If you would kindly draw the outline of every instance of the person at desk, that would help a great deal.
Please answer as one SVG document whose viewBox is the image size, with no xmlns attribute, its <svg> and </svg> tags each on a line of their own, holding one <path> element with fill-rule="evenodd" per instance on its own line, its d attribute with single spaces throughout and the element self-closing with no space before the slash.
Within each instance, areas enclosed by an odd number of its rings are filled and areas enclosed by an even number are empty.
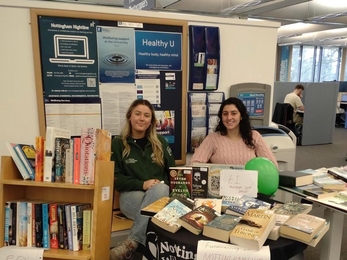
<svg viewBox="0 0 347 260">
<path fill-rule="evenodd" d="M 126 122 L 120 136 L 113 138 L 111 149 L 112 151 L 111 160 L 115 162 L 115 187 L 120 193 L 120 208 L 123 214 L 134 221 L 133 225 L 130 230 L 128 238 L 122 243 L 110 251 L 110 260 L 116 260 L 129 259 L 137 248 L 139 244 L 145 245 L 146 239 L 146 230 L 148 222 L 148 217 L 145 217 L 140 214 L 140 209 L 161 198 L 169 196 L 169 188 L 168 184 L 169 176 L 169 167 L 175 166 L 175 161 L 171 149 L 165 139 L 156 133 L 156 119 L 153 107 L 148 100 L 137 99 L 129 107 L 126 114 Z"/>
<path fill-rule="evenodd" d="M 190 165 L 197 163 L 212 163 L 225 164 L 244 165 L 251 159 L 257 157 L 264 157 L 269 159 L 278 167 L 276 159 L 272 152 L 263 139 L 259 132 L 251 128 L 251 126 L 247 109 L 241 100 L 235 97 L 230 97 L 221 104 L 218 114 L 219 123 L 216 127 L 214 132 L 207 135 L 200 146 L 195 151 L 190 161 Z"/>
<path fill-rule="evenodd" d="M 304 86 L 300 84 L 298 84 L 297 86 L 296 84 L 294 91 L 290 93 L 285 96 L 284 103 L 288 103 L 292 106 L 294 111 L 293 116 L 293 122 L 297 124 L 303 124 L 303 116 L 298 113 L 298 111 L 301 111 L 301 114 L 305 109 L 303 103 L 301 99 L 303 95 L 304 90 Z"/>
</svg>

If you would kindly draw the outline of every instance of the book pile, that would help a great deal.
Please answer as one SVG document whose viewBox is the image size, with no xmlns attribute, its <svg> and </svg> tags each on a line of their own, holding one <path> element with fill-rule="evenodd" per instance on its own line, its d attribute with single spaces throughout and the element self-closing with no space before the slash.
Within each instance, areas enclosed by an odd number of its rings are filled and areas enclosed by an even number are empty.
<svg viewBox="0 0 347 260">
<path fill-rule="evenodd" d="M 71 251 L 89 250 L 91 242 L 92 218 L 92 211 L 90 203 L 71 203 L 39 201 L 21 201 L 7 201 L 5 204 L 5 219 L 4 246 L 13 245 L 21 247 L 30 247 L 60 249 L 73 250 Z"/>
<path fill-rule="evenodd" d="M 35 145 L 29 144 L 18 144 L 7 142 L 5 143 L 9 151 L 11 156 L 23 178 L 37 181 L 54 182 L 61 182 L 77 184 L 94 184 L 94 168 L 95 160 L 110 161 L 111 151 L 111 134 L 108 130 L 93 128 L 82 128 L 80 137 L 71 138 L 70 131 L 65 129 L 54 127 L 46 127 L 46 137 L 38 136 L 35 139 Z"/>
</svg>

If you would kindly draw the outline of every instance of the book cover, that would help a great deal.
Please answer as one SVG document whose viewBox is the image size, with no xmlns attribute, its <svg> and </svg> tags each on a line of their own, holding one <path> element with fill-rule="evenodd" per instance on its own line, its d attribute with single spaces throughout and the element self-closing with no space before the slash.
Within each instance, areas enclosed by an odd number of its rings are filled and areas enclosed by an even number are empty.
<svg viewBox="0 0 347 260">
<path fill-rule="evenodd" d="M 179 201 L 175 199 L 166 206 L 151 218 L 151 221 L 156 225 L 172 233 L 174 233 L 178 231 L 181 227 L 181 225 L 177 223 L 178 218 L 191 211 L 191 209 L 183 204 Z"/>
<path fill-rule="evenodd" d="M 180 217 L 177 221 L 178 225 L 179 224 L 186 229 L 195 234 L 198 235 L 202 232 L 205 225 L 220 215 L 213 209 L 207 206 L 202 205 Z"/>
<path fill-rule="evenodd" d="M 276 241 L 280 236 L 280 228 L 285 222 L 291 218 L 291 216 L 290 215 L 286 215 L 274 214 L 275 216 L 276 222 L 274 227 L 273 228 L 270 232 L 268 239 Z"/>
<path fill-rule="evenodd" d="M 26 180 L 30 179 L 30 175 L 29 172 L 25 166 L 20 159 L 20 158 L 15 151 L 15 149 L 14 149 L 16 144 L 15 143 L 5 142 L 5 144 L 11 156 L 11 157 L 15 164 L 18 169 L 19 173 L 20 173 L 24 180 Z"/>
<path fill-rule="evenodd" d="M 28 238 L 27 239 L 28 221 L 27 202 L 25 201 L 20 201 L 18 202 L 17 203 L 17 226 L 16 231 L 17 229 L 16 237 L 17 235 L 16 245 L 22 247 L 26 247 Z"/>
<path fill-rule="evenodd" d="M 83 214 L 83 210 L 91 207 L 91 205 L 89 204 L 73 204 L 70 209 L 71 213 L 71 220 L 72 240 L 72 249 L 73 251 L 77 251 L 82 250 L 83 242 Z"/>
<path fill-rule="evenodd" d="M 49 203 L 45 202 L 43 203 L 42 204 L 42 239 L 43 247 L 46 248 L 50 248 L 50 236 L 49 217 Z"/>
<path fill-rule="evenodd" d="M 163 197 L 141 209 L 141 215 L 152 217 L 153 216 L 166 206 L 169 202 L 170 197 Z"/>
<path fill-rule="evenodd" d="M 202 205 L 209 207 L 215 210 L 216 212 L 221 213 L 222 203 L 222 199 L 212 198 L 197 198 L 199 199 L 195 199 L 195 208 L 196 208 Z"/>
<path fill-rule="evenodd" d="M 79 137 L 74 137 L 73 140 L 73 183 L 75 184 L 79 184 L 80 182 L 80 159 L 81 153 L 80 155 L 81 147 L 81 138 Z"/>
<path fill-rule="evenodd" d="M 44 175 L 43 180 L 47 182 L 53 182 L 55 178 L 54 179 L 55 169 L 54 165 L 55 147 L 55 140 L 57 137 L 71 139 L 70 130 L 54 127 L 47 127 L 46 130 L 45 146 L 44 163 Z"/>
<path fill-rule="evenodd" d="M 169 202 L 167 203 L 169 203 L 176 199 L 186 206 L 190 208 L 191 210 L 195 208 L 195 201 L 182 195 L 174 195 L 169 197 Z"/>
<path fill-rule="evenodd" d="M 170 167 L 169 192 L 170 196 L 176 195 L 181 196 L 187 197 L 188 198 L 192 198 L 192 168 L 190 167 Z"/>
<path fill-rule="evenodd" d="M 337 179 L 332 176 L 328 176 L 326 177 L 317 177 L 313 179 L 313 183 L 318 186 L 324 189 L 343 190 L 345 190 L 346 186 L 346 183 L 341 179 Z"/>
<path fill-rule="evenodd" d="M 266 210 L 271 208 L 271 204 L 267 202 L 258 199 L 245 195 L 243 195 L 240 199 L 234 202 L 227 208 L 225 213 L 233 215 L 240 216 L 244 215 L 248 209 L 257 209 Z"/>
<path fill-rule="evenodd" d="M 291 187 L 301 186 L 311 184 L 313 183 L 313 175 L 309 173 L 305 173 L 297 171 L 279 171 L 279 184 L 280 186 Z"/>
<path fill-rule="evenodd" d="M 70 148 L 70 139 L 68 138 L 62 138 L 59 137 L 55 138 L 55 152 L 54 161 L 55 173 L 53 177 L 52 175 L 52 179 L 56 182 L 65 182 L 66 172 L 66 150 Z"/>
<path fill-rule="evenodd" d="M 240 197 L 238 196 L 222 196 L 222 200 L 221 211 L 224 212 L 225 212 L 228 207 L 234 202 L 240 199 Z"/>
<path fill-rule="evenodd" d="M 43 236 L 42 217 L 42 203 L 38 202 L 37 201 L 34 205 L 35 215 L 35 246 L 39 248 L 42 248 L 43 246 Z"/>
<path fill-rule="evenodd" d="M 320 199 L 330 197 L 332 197 L 338 194 L 338 191 L 329 189 L 324 189 L 314 184 L 310 184 L 305 186 L 295 187 L 294 189 L 304 194 L 305 195 L 310 196 L 314 198 Z"/>
<path fill-rule="evenodd" d="M 82 184 L 94 184 L 94 176 L 95 154 L 95 144 L 96 140 L 95 133 L 96 128 L 82 128 L 81 133 L 80 159 L 80 176 L 79 183 Z"/>
<path fill-rule="evenodd" d="M 41 136 L 36 136 L 35 139 L 35 148 L 36 152 L 35 157 L 35 181 L 43 181 L 43 177 L 44 155 L 44 147 L 45 139 Z"/>
<path fill-rule="evenodd" d="M 73 140 L 70 140 L 70 148 L 66 149 L 65 158 L 65 182 L 68 183 L 73 183 Z"/>
<path fill-rule="evenodd" d="M 27 204 L 27 247 L 31 247 L 33 246 L 32 241 L 32 210 L 33 212 L 32 208 L 33 204 L 31 201 L 28 201 Z"/>
<path fill-rule="evenodd" d="M 291 216 L 299 214 L 305 214 L 309 213 L 312 209 L 312 204 L 308 204 L 297 202 L 292 201 L 288 201 L 283 204 L 278 204 L 274 206 L 271 210 L 276 214 L 283 215 L 287 215 Z"/>
<path fill-rule="evenodd" d="M 90 250 L 91 242 L 91 238 L 92 222 L 92 218 L 93 210 L 91 209 L 87 209 L 83 210 L 83 230 L 82 249 L 85 250 Z"/>
<path fill-rule="evenodd" d="M 12 202 L 6 202 L 5 205 L 5 214 L 4 227 L 4 246 L 8 246 L 10 245 L 10 241 L 12 238 L 12 210 L 10 206 L 10 203 Z"/>
<path fill-rule="evenodd" d="M 29 173 L 30 177 L 31 180 L 35 180 L 35 161 L 36 153 L 35 149 L 33 145 L 17 144 L 16 144 L 14 148 L 22 163 L 25 167 Z"/>
<path fill-rule="evenodd" d="M 249 209 L 241 218 L 241 219 L 234 229 L 230 232 L 230 243 L 231 243 L 251 249 L 256 250 L 260 250 L 268 237 L 276 222 L 275 215 L 271 213 L 267 213 L 266 211 L 257 209 Z"/>
<path fill-rule="evenodd" d="M 319 231 L 324 227 L 326 220 L 322 218 L 307 214 L 297 214 L 283 224 L 280 228 L 280 232 L 281 236 L 282 234 L 296 238 L 306 242 L 310 242 Z"/>
<path fill-rule="evenodd" d="M 192 181 L 192 197 L 193 199 L 200 198 L 207 198 L 208 182 L 208 173 L 209 169 L 210 168 L 206 167 L 193 166 L 192 169 L 193 178 Z"/>
<path fill-rule="evenodd" d="M 335 177 L 335 178 L 343 180 L 345 182 L 347 182 L 347 170 L 343 170 L 345 169 L 342 167 L 332 167 L 327 169 L 327 173 Z"/>
<path fill-rule="evenodd" d="M 10 232 L 10 245 L 17 245 L 17 210 L 17 202 L 15 201 L 11 201 L 13 202 L 9 202 L 9 206 L 10 206 L 12 212 L 11 227 L 12 230 Z"/>
<path fill-rule="evenodd" d="M 73 250 L 72 237 L 72 230 L 71 213 L 71 205 L 69 204 L 67 205 L 65 205 L 65 212 L 66 226 L 68 241 L 68 248 L 69 250 Z"/>
<path fill-rule="evenodd" d="M 59 249 L 58 227 L 58 206 L 56 203 L 53 203 L 49 204 L 49 226 L 50 244 L 50 248 L 55 249 Z"/>
<path fill-rule="evenodd" d="M 111 155 L 111 143 L 112 135 L 108 130 L 102 129 L 95 129 L 95 136 L 96 140 L 95 145 L 95 159 L 97 160 L 106 161 L 110 161 Z"/>
<path fill-rule="evenodd" d="M 66 224 L 65 211 L 65 206 L 69 204 L 58 204 L 57 207 L 58 226 L 58 239 L 59 249 L 68 249 L 68 240 Z"/>
<path fill-rule="evenodd" d="M 229 237 L 230 233 L 234 228 L 239 221 L 240 221 L 241 217 L 225 214 L 222 215 L 217 217 L 213 220 L 209 222 L 204 226 L 203 233 L 204 236 L 218 240 L 225 242 L 229 242 Z"/>
</svg>

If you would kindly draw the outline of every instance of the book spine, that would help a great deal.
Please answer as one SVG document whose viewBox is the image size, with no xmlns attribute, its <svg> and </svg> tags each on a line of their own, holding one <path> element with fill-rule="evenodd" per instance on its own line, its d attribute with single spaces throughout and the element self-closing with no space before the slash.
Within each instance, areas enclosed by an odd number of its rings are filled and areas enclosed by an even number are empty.
<svg viewBox="0 0 347 260">
<path fill-rule="evenodd" d="M 36 152 L 35 159 L 35 181 L 43 181 L 43 171 L 44 147 L 44 138 L 41 136 L 36 136 L 35 141 L 35 148 Z"/>
<path fill-rule="evenodd" d="M 72 205 L 71 208 L 71 221 L 72 239 L 72 250 L 74 251 L 78 251 L 79 249 L 78 235 L 77 222 L 77 209 L 78 205 Z"/>
<path fill-rule="evenodd" d="M 65 158 L 66 165 L 65 166 L 65 182 L 68 183 L 73 183 L 73 140 L 70 140 L 70 148 L 66 149 Z"/>
<path fill-rule="evenodd" d="M 94 175 L 95 153 L 94 155 L 95 147 L 95 128 L 82 128 L 81 135 L 81 155 L 80 160 L 81 158 L 80 165 L 80 184 L 94 184 Z"/>
<path fill-rule="evenodd" d="M 40 203 L 35 203 L 35 243 L 36 247 L 41 248 L 43 247 L 43 238 L 42 219 L 42 204 Z"/>
<path fill-rule="evenodd" d="M 316 198 L 318 198 L 318 195 L 317 194 L 307 190 L 303 190 L 303 194 Z"/>
<path fill-rule="evenodd" d="M 27 217 L 28 213 L 27 208 L 27 202 L 21 201 L 22 202 L 17 202 L 17 236 L 16 245 L 22 247 L 26 247 L 27 245 L 27 232 L 28 224 Z"/>
<path fill-rule="evenodd" d="M 10 203 L 8 202 L 6 202 L 5 207 L 5 211 L 4 232 L 4 246 L 9 246 L 10 244 L 10 240 L 12 237 L 11 232 L 12 234 L 11 228 L 12 230 L 12 210 L 10 207 Z"/>
<path fill-rule="evenodd" d="M 32 228 L 31 234 L 32 236 L 31 235 L 32 242 L 32 247 L 35 247 L 36 245 L 36 225 L 35 227 L 36 223 L 35 208 L 35 204 L 36 203 L 32 202 L 32 211 L 31 220 L 32 226 L 31 224 Z"/>
<path fill-rule="evenodd" d="M 46 130 L 45 152 L 44 155 L 44 167 L 43 181 L 48 182 L 52 182 L 53 161 L 54 151 L 53 152 L 54 146 L 54 128 L 52 127 L 47 127 Z"/>
<path fill-rule="evenodd" d="M 10 239 L 10 245 L 16 245 L 17 231 L 17 203 L 15 202 L 10 202 L 10 206 L 12 210 L 12 220 L 11 218 L 12 223 L 11 224 L 12 230 L 11 234 L 12 234 L 12 239 Z M 11 235 L 9 236 L 11 237 Z"/>
<path fill-rule="evenodd" d="M 326 172 L 338 179 L 340 179 L 347 183 L 347 178 L 344 177 L 334 172 L 334 171 L 329 170 Z"/>
<path fill-rule="evenodd" d="M 59 138 L 59 137 L 55 139 L 55 155 L 54 159 L 55 163 L 55 182 L 65 182 L 65 178 L 66 174 L 65 172 L 66 166 L 66 150 L 70 148 L 70 139 L 64 138 Z"/>
<path fill-rule="evenodd" d="M 86 209 L 90 208 L 90 204 L 84 204 L 86 205 L 81 205 L 76 208 L 76 214 L 77 234 L 78 246 L 78 250 L 82 250 L 83 246 L 83 211 Z"/>
<path fill-rule="evenodd" d="M 280 174 L 279 179 L 279 185 L 287 187 L 294 187 L 296 186 L 296 182 L 295 178 L 290 177 L 286 176 L 281 176 Z"/>
<path fill-rule="evenodd" d="M 20 158 L 17 155 L 17 154 L 14 149 L 15 144 L 7 142 L 5 143 L 12 158 L 19 171 L 22 176 L 24 180 L 29 179 L 30 179 L 30 177 L 29 173 L 21 162 Z"/>
<path fill-rule="evenodd" d="M 91 242 L 91 234 L 92 216 L 93 212 L 91 209 L 87 209 L 83 211 L 83 230 L 82 249 L 85 250 L 90 250 Z"/>
<path fill-rule="evenodd" d="M 46 248 L 50 248 L 49 223 L 49 207 L 48 203 L 43 203 L 42 206 L 42 231 L 43 247 Z"/>
<path fill-rule="evenodd" d="M 81 145 L 81 138 L 79 137 L 75 137 L 73 140 L 74 145 L 73 146 L 73 183 L 75 184 L 79 184 L 80 182 L 80 171 Z"/>
<path fill-rule="evenodd" d="M 32 202 L 27 202 L 27 247 L 32 247 L 33 243 L 32 245 Z"/>
<path fill-rule="evenodd" d="M 65 205 L 63 204 L 58 204 L 58 234 L 59 248 L 62 249 L 68 249 L 68 242 L 66 226 L 65 213 Z"/>
<path fill-rule="evenodd" d="M 71 205 L 66 205 L 65 208 L 65 214 L 66 224 L 68 239 L 68 249 L 71 250 L 73 249 L 72 244 L 72 234 L 71 217 Z"/>
<path fill-rule="evenodd" d="M 50 242 L 50 248 L 54 249 L 58 249 L 59 248 L 58 235 L 58 215 L 57 210 L 58 212 L 57 204 L 53 203 L 49 204 L 49 224 Z"/>
<path fill-rule="evenodd" d="M 14 146 L 15 151 L 20 159 L 20 160 L 26 169 L 29 174 L 30 178 L 30 179 L 34 180 L 35 178 L 35 174 L 34 169 L 31 165 L 23 151 L 20 144 L 19 146 L 18 144 Z"/>
</svg>

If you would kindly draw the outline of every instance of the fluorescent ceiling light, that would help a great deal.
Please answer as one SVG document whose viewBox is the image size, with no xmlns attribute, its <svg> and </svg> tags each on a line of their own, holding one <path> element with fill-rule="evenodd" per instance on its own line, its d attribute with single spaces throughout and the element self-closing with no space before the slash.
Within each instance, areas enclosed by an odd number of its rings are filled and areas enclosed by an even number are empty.
<svg viewBox="0 0 347 260">
<path fill-rule="evenodd" d="M 275 0 L 255 0 L 248 2 L 232 6 L 229 7 L 221 10 L 220 13 L 224 15 L 227 15 L 243 9 L 249 7 L 255 6 L 268 2 L 273 1 Z"/>
<path fill-rule="evenodd" d="M 279 43 L 278 46 L 283 46 L 294 45 L 298 45 L 302 43 L 303 42 L 294 42 L 290 43 Z"/>
<path fill-rule="evenodd" d="M 325 6 L 340 8 L 343 7 L 347 7 L 347 1 L 345 0 L 316 0 L 312 1 L 315 2 Z"/>
<path fill-rule="evenodd" d="M 339 13 L 334 13 L 326 14 L 318 16 L 312 17 L 310 17 L 306 20 L 313 21 L 318 21 L 326 19 L 336 18 L 342 16 L 346 16 L 347 14 L 347 12 L 337 12 Z"/>
</svg>

